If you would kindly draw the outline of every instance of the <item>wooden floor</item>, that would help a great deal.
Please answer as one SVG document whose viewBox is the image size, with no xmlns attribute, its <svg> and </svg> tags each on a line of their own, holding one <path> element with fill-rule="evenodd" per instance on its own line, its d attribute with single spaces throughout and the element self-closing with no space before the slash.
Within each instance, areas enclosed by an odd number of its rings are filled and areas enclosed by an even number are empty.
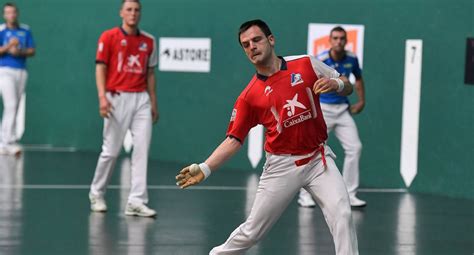
<svg viewBox="0 0 474 255">
<path fill-rule="evenodd" d="M 211 248 L 222 243 L 234 229 L 245 219 L 253 200 L 259 173 L 233 171 L 228 169 L 222 169 L 199 187 L 189 190 L 180 190 L 174 186 L 174 177 L 179 165 L 154 161 L 150 161 L 149 180 L 150 206 L 158 211 L 157 219 L 125 217 L 123 211 L 127 197 L 130 177 L 130 161 L 126 157 L 119 160 L 106 198 L 110 209 L 106 214 L 89 212 L 88 190 L 98 155 L 94 153 L 74 152 L 27 151 L 19 158 L 0 156 L 0 255 L 28 255 L 119 254 L 140 255 L 149 254 L 180 255 L 207 254 Z M 352 211 L 356 225 L 361 255 L 474 255 L 474 201 L 422 194 L 412 194 L 401 191 L 385 192 L 366 190 L 359 195 L 369 203 L 365 209 Z M 295 199 L 278 222 L 265 238 L 246 254 L 282 255 L 335 254 L 332 239 L 320 209 L 299 208 Z"/>
</svg>

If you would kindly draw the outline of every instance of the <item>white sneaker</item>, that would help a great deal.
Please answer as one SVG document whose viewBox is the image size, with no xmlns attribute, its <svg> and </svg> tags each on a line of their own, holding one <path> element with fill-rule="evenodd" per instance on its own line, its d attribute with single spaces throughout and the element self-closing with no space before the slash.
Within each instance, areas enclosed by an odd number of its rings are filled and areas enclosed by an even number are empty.
<svg viewBox="0 0 474 255">
<path fill-rule="evenodd" d="M 154 217 L 157 214 L 155 210 L 151 209 L 144 204 L 137 204 L 127 203 L 127 205 L 125 209 L 125 215 L 130 216 L 150 217 Z"/>
<path fill-rule="evenodd" d="M 16 144 L 10 144 L 6 146 L 6 149 L 9 155 L 13 155 L 18 156 L 22 153 L 22 147 L 20 145 Z"/>
<path fill-rule="evenodd" d="M 107 210 L 107 206 L 105 201 L 102 197 L 98 197 L 91 195 L 89 195 L 89 197 L 91 205 L 91 211 L 96 212 L 106 212 Z"/>
<path fill-rule="evenodd" d="M 0 155 L 13 155 L 17 156 L 21 154 L 22 150 L 22 148 L 20 145 L 16 144 L 8 144 L 4 145 L 0 145 Z"/>
<path fill-rule="evenodd" d="M 367 205 L 366 201 L 360 199 L 355 196 L 350 196 L 350 205 L 353 207 L 363 207 Z"/>
<path fill-rule="evenodd" d="M 0 145 L 0 155 L 8 155 L 8 151 L 5 145 Z"/>
<path fill-rule="evenodd" d="M 301 189 L 299 193 L 298 204 L 302 207 L 315 207 L 316 205 L 316 204 L 311 195 L 311 194 L 304 189 Z"/>
</svg>

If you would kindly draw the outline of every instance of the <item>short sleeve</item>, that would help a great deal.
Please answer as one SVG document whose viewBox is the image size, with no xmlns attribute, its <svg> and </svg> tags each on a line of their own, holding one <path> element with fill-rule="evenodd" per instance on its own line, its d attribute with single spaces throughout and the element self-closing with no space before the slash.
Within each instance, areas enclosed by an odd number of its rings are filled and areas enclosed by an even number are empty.
<svg viewBox="0 0 474 255">
<path fill-rule="evenodd" d="M 341 75 L 334 69 L 330 67 L 321 61 L 312 56 L 309 56 L 314 71 L 318 77 L 337 78 Z"/>
<path fill-rule="evenodd" d="M 96 63 L 102 63 L 107 64 L 109 63 L 110 51 L 110 39 L 107 33 L 103 33 L 100 37 L 98 43 L 97 51 L 96 56 Z"/>
<path fill-rule="evenodd" d="M 28 48 L 35 48 L 35 44 L 32 33 L 31 31 L 28 31 L 26 39 L 26 43 L 25 47 Z"/>
<path fill-rule="evenodd" d="M 150 55 L 148 66 L 150 68 L 156 67 L 158 63 L 157 49 L 156 42 L 156 41 L 153 37 L 153 42 L 152 51 Z"/>
<path fill-rule="evenodd" d="M 237 138 L 242 144 L 245 139 L 247 135 L 251 128 L 257 125 L 257 117 L 255 112 L 245 99 L 241 97 L 239 97 L 236 102 L 233 109 L 229 125 L 227 131 L 227 136 L 231 136 Z"/>
<path fill-rule="evenodd" d="M 362 71 L 359 65 L 358 58 L 354 58 L 354 63 L 352 72 L 357 79 L 361 78 L 362 76 Z"/>
<path fill-rule="evenodd" d="M 4 39 L 5 35 L 4 30 L 0 30 L 0 46 L 4 46 Z"/>
</svg>

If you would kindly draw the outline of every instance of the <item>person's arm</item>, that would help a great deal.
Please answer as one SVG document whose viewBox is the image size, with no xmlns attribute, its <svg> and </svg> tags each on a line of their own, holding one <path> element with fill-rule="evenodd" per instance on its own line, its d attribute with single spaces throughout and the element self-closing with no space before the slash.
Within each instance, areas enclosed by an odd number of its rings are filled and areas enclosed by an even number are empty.
<svg viewBox="0 0 474 255">
<path fill-rule="evenodd" d="M 152 117 L 153 123 L 157 122 L 159 118 L 159 113 L 157 104 L 156 93 L 156 78 L 154 68 L 152 67 L 153 68 L 148 68 L 147 79 L 147 91 L 149 95 L 151 104 Z"/>
<path fill-rule="evenodd" d="M 328 66 L 323 62 L 311 56 L 310 57 L 311 63 L 314 71 L 316 75 L 320 78 L 314 83 L 313 88 L 314 93 L 317 94 L 326 93 L 334 91 L 338 93 L 339 95 L 344 96 L 350 95 L 353 91 L 352 85 L 346 77 L 342 76 L 334 69 Z"/>
<path fill-rule="evenodd" d="M 9 52 L 11 47 L 15 44 L 14 40 L 10 40 L 6 45 L 0 46 L 0 55 L 3 55 Z"/>
<path fill-rule="evenodd" d="M 111 115 L 112 107 L 108 100 L 106 96 L 106 80 L 107 66 L 103 63 L 97 63 L 96 66 L 96 84 L 98 92 L 99 106 L 99 112 L 101 117 L 107 118 Z"/>
<path fill-rule="evenodd" d="M 358 102 L 356 103 L 351 106 L 351 113 L 356 114 L 360 113 L 363 109 L 365 106 L 365 91 L 364 82 L 362 76 L 358 78 L 356 78 L 355 85 L 355 90 L 358 97 Z"/>
<path fill-rule="evenodd" d="M 208 171 L 207 176 L 213 171 L 215 171 L 225 162 L 229 159 L 240 149 L 242 145 L 240 141 L 235 138 L 231 137 L 227 137 L 214 151 L 208 158 L 205 162 L 199 165 L 200 171 L 195 172 L 191 172 L 190 169 L 191 166 L 186 167 L 180 171 L 176 177 L 177 185 L 184 189 L 190 186 L 198 184 L 203 181 L 206 177 L 204 172 Z M 203 168 L 209 168 L 207 169 L 201 169 Z"/>
<path fill-rule="evenodd" d="M 32 48 L 20 49 L 16 47 L 10 47 L 8 51 L 12 56 L 19 57 L 31 57 L 35 55 L 35 48 Z"/>
</svg>

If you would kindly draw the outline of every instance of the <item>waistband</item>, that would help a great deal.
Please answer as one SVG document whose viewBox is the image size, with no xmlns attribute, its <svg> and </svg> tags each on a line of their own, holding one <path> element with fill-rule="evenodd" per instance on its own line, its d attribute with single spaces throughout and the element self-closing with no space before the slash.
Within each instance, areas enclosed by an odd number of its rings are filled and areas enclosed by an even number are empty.
<svg viewBox="0 0 474 255">
<path fill-rule="evenodd" d="M 319 154 L 321 155 L 321 159 L 323 163 L 323 166 L 326 167 L 326 163 L 325 152 L 324 144 L 320 144 L 318 148 L 309 156 L 295 161 L 295 165 L 298 166 L 302 166 L 307 164 L 312 160 Z"/>
</svg>

